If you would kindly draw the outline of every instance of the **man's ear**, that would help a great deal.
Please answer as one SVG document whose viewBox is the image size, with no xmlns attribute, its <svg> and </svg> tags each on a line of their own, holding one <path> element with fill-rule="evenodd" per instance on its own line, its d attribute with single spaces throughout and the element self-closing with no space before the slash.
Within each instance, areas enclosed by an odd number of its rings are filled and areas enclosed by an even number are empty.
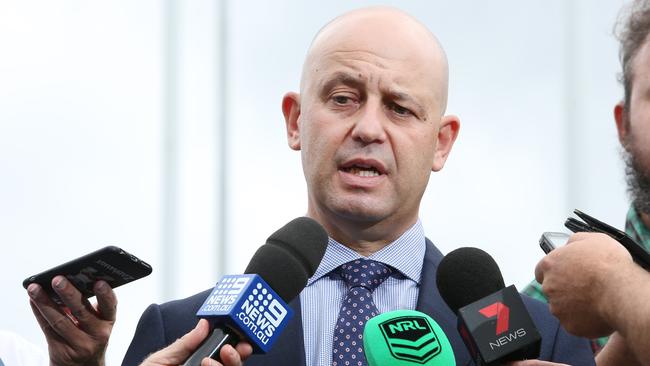
<svg viewBox="0 0 650 366">
<path fill-rule="evenodd" d="M 300 113 L 300 94 L 293 92 L 289 92 L 283 97 L 282 104 L 282 109 L 285 120 L 287 137 L 289 147 L 294 150 L 300 150 L 301 147 L 300 142 L 300 125 L 299 121 Z"/>
<path fill-rule="evenodd" d="M 625 109 L 625 104 L 623 101 L 619 101 L 615 106 L 613 111 L 617 129 L 619 141 L 623 147 L 625 147 L 627 139 L 629 124 L 628 125 L 629 117 L 628 115 L 629 111 Z"/>
<path fill-rule="evenodd" d="M 437 172 L 443 168 L 449 154 L 458 135 L 460 127 L 460 121 L 458 117 L 454 115 L 447 115 L 442 117 L 438 131 L 437 142 L 434 155 L 432 171 Z"/>
</svg>

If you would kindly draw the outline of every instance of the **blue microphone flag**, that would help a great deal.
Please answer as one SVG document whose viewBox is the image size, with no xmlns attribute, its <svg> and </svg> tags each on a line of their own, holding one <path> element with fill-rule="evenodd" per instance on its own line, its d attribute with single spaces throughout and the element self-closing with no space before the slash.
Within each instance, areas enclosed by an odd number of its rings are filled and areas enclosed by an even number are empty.
<svg viewBox="0 0 650 366">
<path fill-rule="evenodd" d="M 221 322 L 243 335 L 251 344 L 256 352 L 266 353 L 271 347 L 292 316 L 294 312 L 259 275 L 251 274 L 225 275 L 216 285 L 212 292 L 197 312 L 198 317 L 207 318 L 212 321 Z"/>
</svg>

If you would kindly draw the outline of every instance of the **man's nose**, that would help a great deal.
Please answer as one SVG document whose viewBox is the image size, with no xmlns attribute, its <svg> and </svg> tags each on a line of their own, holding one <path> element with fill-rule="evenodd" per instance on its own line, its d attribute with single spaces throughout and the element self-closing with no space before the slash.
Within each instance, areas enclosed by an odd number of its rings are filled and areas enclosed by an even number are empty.
<svg viewBox="0 0 650 366">
<path fill-rule="evenodd" d="M 366 144 L 373 143 L 381 143 L 385 141 L 386 137 L 386 133 L 384 123 L 385 116 L 384 116 L 381 103 L 367 103 L 358 115 L 353 127 L 351 135 L 355 140 L 358 140 Z"/>
</svg>

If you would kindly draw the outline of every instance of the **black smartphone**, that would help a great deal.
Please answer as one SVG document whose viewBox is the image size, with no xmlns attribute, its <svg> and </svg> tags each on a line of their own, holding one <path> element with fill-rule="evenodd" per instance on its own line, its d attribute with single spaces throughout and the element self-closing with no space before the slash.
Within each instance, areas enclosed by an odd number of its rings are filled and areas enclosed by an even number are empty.
<svg viewBox="0 0 650 366">
<path fill-rule="evenodd" d="M 113 288 L 117 287 L 144 277 L 152 273 L 152 267 L 144 261 L 116 246 L 108 246 L 68 262 L 27 278 L 23 282 L 23 286 L 26 290 L 30 283 L 38 283 L 57 304 L 64 305 L 51 286 L 52 279 L 58 275 L 63 275 L 87 298 L 94 296 L 93 287 L 96 280 L 104 280 Z"/>
<path fill-rule="evenodd" d="M 585 213 L 575 208 L 574 213 L 584 221 L 583 222 L 571 217 L 567 218 L 565 225 L 566 227 L 574 232 L 578 232 L 582 231 L 589 232 L 600 232 L 608 235 L 617 241 L 626 248 L 633 258 L 635 262 L 650 272 L 650 253 L 624 232 Z"/>
<path fill-rule="evenodd" d="M 547 254 L 556 248 L 565 245 L 571 235 L 565 233 L 555 232 L 544 232 L 540 238 L 539 244 L 543 251 Z"/>
</svg>

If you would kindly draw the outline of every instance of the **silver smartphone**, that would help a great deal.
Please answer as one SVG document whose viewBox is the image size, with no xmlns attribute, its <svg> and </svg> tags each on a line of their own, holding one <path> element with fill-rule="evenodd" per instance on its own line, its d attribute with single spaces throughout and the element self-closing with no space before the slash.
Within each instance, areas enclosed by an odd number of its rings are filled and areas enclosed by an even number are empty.
<svg viewBox="0 0 650 366">
<path fill-rule="evenodd" d="M 558 232 L 544 232 L 540 238 L 539 244 L 543 251 L 547 254 L 556 248 L 565 245 L 568 240 L 570 236 L 569 234 Z"/>
</svg>

